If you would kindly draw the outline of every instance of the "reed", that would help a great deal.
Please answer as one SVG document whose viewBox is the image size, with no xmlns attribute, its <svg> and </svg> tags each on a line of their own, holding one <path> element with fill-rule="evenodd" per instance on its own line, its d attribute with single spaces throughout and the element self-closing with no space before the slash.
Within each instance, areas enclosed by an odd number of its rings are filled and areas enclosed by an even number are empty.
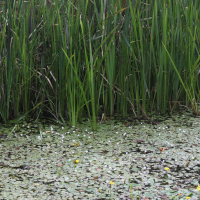
<svg viewBox="0 0 200 200">
<path fill-rule="evenodd" d="M 1 13 L 0 22 L 0 118 L 7 123 L 11 119 L 19 119 L 33 117 L 37 119 L 42 116 L 53 116 L 62 123 L 69 122 L 73 127 L 82 117 L 87 116 L 91 121 L 93 130 L 97 130 L 97 119 L 103 117 L 116 115 L 125 117 L 132 112 L 137 118 L 142 115 L 148 119 L 155 111 L 159 113 L 172 113 L 180 101 L 187 106 L 191 106 L 194 114 L 198 114 L 199 84 L 198 76 L 199 66 L 199 17 L 200 5 L 195 0 L 172 1 L 168 0 L 162 1 L 155 0 L 141 1 L 131 0 L 75 1 L 54 0 L 50 1 L 34 0 L 26 1 L 22 0 L 16 1 L 10 0 L 0 4 Z"/>
</svg>

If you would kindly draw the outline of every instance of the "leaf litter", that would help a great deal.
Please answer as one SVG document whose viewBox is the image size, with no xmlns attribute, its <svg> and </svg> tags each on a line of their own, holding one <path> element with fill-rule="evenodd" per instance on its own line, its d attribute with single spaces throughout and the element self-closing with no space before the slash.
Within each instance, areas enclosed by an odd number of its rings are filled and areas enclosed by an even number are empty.
<svg viewBox="0 0 200 200">
<path fill-rule="evenodd" d="M 174 121 L 170 118 L 158 117 L 165 119 L 158 123 L 147 123 L 142 120 L 132 119 L 132 122 L 127 125 L 122 121 L 114 119 L 109 119 L 109 123 L 103 122 L 98 126 L 98 131 L 93 133 L 89 122 L 82 122 L 76 126 L 78 127 L 62 126 L 45 121 L 19 124 L 16 128 L 3 126 L 0 130 L 0 198 L 3 199 L 147 199 L 186 199 L 186 197 L 190 197 L 194 200 L 200 199 L 200 192 L 198 188 L 200 181 L 200 118 L 188 116 L 187 115 L 177 115 Z"/>
</svg>

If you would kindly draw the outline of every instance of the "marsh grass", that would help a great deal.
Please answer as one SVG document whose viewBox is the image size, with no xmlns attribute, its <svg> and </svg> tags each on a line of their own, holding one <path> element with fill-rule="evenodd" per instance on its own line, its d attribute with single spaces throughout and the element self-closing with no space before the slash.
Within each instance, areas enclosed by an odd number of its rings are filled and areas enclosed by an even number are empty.
<svg viewBox="0 0 200 200">
<path fill-rule="evenodd" d="M 117 114 L 122 117 L 126 117 L 128 113 L 133 113 L 137 117 L 142 116 L 146 118 L 155 112 L 163 114 L 172 112 L 179 105 L 179 101 L 187 106 L 191 106 L 194 114 L 198 114 L 199 86 L 198 74 L 199 68 L 199 35 L 200 31 L 198 14 L 200 10 L 198 1 L 185 0 L 181 1 L 160 1 L 156 0 L 140 1 L 133 0 L 121 1 L 117 0 L 103 1 L 66 1 L 62 0 L 50 1 L 33 0 L 27 1 L 10 1 L 1 2 L 0 35 L 0 116 L 5 123 L 12 119 L 19 119 L 32 117 L 37 119 L 41 116 L 52 116 L 64 123 L 68 121 L 72 126 L 76 126 L 77 121 L 84 116 L 88 116 L 92 123 L 93 130 L 97 130 L 97 121 L 98 117 Z"/>
</svg>

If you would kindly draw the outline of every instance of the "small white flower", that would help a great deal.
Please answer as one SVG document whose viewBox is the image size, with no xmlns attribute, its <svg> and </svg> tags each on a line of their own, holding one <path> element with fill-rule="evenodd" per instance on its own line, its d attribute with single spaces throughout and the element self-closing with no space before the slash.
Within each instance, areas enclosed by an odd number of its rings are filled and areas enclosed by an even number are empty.
<svg viewBox="0 0 200 200">
<path fill-rule="evenodd" d="M 73 133 L 75 132 L 74 130 Z"/>
<path fill-rule="evenodd" d="M 64 127 L 61 128 L 64 129 Z"/>
<path fill-rule="evenodd" d="M 127 133 L 124 133 L 124 137 L 126 134 Z"/>
<path fill-rule="evenodd" d="M 84 130 L 87 131 L 87 130 L 88 129 Z"/>
<path fill-rule="evenodd" d="M 76 135 L 79 136 L 79 135 L 80 134 Z"/>
<path fill-rule="evenodd" d="M 75 140 L 71 140 L 74 142 L 75 142 Z"/>
<path fill-rule="evenodd" d="M 51 131 L 53 131 L 53 127 L 51 125 Z"/>
<path fill-rule="evenodd" d="M 84 137 L 86 136 L 84 135 L 83 135 Z"/>
<path fill-rule="evenodd" d="M 87 137 L 90 138 L 90 136 Z"/>
<path fill-rule="evenodd" d="M 118 134 L 118 132 L 115 133 Z"/>
<path fill-rule="evenodd" d="M 107 141 L 110 142 L 110 141 L 111 140 Z"/>
</svg>

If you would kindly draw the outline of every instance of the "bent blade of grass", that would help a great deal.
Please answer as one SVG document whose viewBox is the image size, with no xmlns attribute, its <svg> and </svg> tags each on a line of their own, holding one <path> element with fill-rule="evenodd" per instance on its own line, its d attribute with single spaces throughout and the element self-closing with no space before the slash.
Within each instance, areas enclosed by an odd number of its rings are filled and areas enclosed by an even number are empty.
<svg viewBox="0 0 200 200">
<path fill-rule="evenodd" d="M 199 113 L 196 100 L 194 96 L 192 98 L 191 91 L 189 91 L 186 87 L 186 86 L 183 81 L 173 61 L 167 49 L 166 48 L 166 47 L 162 41 L 162 43 L 171 61 L 175 71 L 176 71 L 176 72 L 183 87 L 188 97 L 192 107 L 194 114 L 198 114 L 199 116 Z M 199 56 L 195 63 L 193 67 L 195 67 L 195 65 L 199 62 L 200 58 L 200 56 Z"/>
</svg>

